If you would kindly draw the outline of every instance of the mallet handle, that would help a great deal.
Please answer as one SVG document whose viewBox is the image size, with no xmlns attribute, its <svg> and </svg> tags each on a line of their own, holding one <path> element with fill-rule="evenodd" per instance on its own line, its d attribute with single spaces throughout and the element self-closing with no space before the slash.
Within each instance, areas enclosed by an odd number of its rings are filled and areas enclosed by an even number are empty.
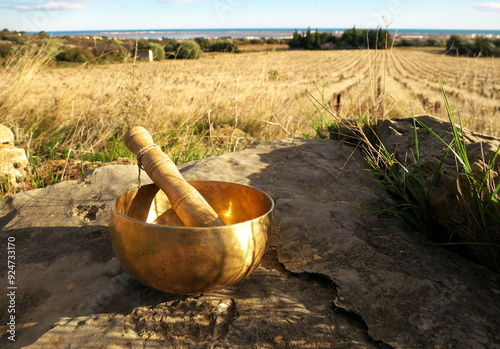
<svg viewBox="0 0 500 349">
<path fill-rule="evenodd" d="M 124 136 L 124 141 L 129 150 L 138 155 L 138 159 L 151 179 L 159 188 L 165 192 L 173 208 L 183 223 L 189 227 L 198 227 L 221 226 L 224 224 L 212 207 L 207 202 L 199 192 L 185 180 L 173 162 L 154 142 L 148 131 L 144 127 L 136 126 L 129 130 Z"/>
</svg>

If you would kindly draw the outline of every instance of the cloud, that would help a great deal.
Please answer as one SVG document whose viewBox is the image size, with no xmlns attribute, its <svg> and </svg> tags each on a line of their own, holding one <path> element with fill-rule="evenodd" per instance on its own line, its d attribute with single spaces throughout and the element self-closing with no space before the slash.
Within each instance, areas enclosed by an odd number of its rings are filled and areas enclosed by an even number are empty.
<svg viewBox="0 0 500 349">
<path fill-rule="evenodd" d="M 10 8 L 22 11 L 60 11 L 77 10 L 81 10 L 87 8 L 89 4 L 97 2 L 107 1 L 109 0 L 70 0 L 68 1 L 54 1 L 30 2 L 25 2 L 21 4 L 17 3 L 11 2 L 4 3 L 4 7 Z"/>
<path fill-rule="evenodd" d="M 487 3 L 481 3 L 473 6 L 472 9 L 476 12 L 484 13 L 489 14 L 493 14 L 500 15 L 500 2 L 491 2 Z"/>
</svg>

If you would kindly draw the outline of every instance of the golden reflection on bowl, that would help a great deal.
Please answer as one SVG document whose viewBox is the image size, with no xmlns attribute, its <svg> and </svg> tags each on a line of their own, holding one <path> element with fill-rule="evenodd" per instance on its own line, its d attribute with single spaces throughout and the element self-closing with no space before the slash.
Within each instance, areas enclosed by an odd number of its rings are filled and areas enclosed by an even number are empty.
<svg viewBox="0 0 500 349">
<path fill-rule="evenodd" d="M 156 185 L 152 184 L 129 190 L 114 200 L 110 216 L 110 229 L 112 246 L 115 254 L 127 271 L 140 282 L 161 291 L 178 294 L 193 294 L 210 292 L 233 285 L 251 273 L 259 264 L 268 247 L 274 227 L 274 202 L 267 194 L 252 187 L 234 183 L 211 181 L 189 181 L 200 192 L 219 215 L 226 225 L 217 227 L 185 227 L 175 214 L 166 196 Z"/>
</svg>

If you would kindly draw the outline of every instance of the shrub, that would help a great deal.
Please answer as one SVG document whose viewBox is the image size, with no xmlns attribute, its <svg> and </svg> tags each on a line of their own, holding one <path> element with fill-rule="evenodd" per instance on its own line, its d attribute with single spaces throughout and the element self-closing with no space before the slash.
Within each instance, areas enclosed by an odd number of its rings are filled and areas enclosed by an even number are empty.
<svg viewBox="0 0 500 349">
<path fill-rule="evenodd" d="M 200 48 L 204 51 L 209 50 L 211 45 L 212 45 L 212 41 L 210 39 L 202 37 L 199 37 L 194 39 L 200 46 Z"/>
<path fill-rule="evenodd" d="M 177 50 L 179 46 L 179 42 L 173 39 L 167 38 L 163 38 L 163 42 L 164 51 L 167 52 L 172 52 L 177 51 Z"/>
<path fill-rule="evenodd" d="M 434 47 L 440 47 L 445 46 L 445 44 L 444 40 L 438 39 L 430 39 L 426 41 L 425 46 Z"/>
<path fill-rule="evenodd" d="M 68 47 L 64 47 L 62 52 L 61 52 L 56 56 L 56 60 L 61 61 L 84 63 L 89 61 L 95 58 L 94 54 L 88 49 L 81 47 L 76 47 L 72 48 Z"/>
<path fill-rule="evenodd" d="M 98 63 L 117 63 L 122 62 L 126 59 L 126 55 L 124 53 L 117 51 L 113 51 L 105 54 L 101 57 L 99 57 Z"/>
<path fill-rule="evenodd" d="M 393 46 L 404 47 L 444 47 L 446 44 L 444 40 L 438 39 L 430 39 L 426 40 L 416 39 L 403 39 Z"/>
<path fill-rule="evenodd" d="M 151 49 L 153 53 L 153 59 L 156 61 L 160 61 L 164 59 L 165 59 L 165 52 L 163 46 L 157 43 L 150 43 L 149 45 L 149 49 Z"/>
<path fill-rule="evenodd" d="M 210 49 L 210 51 L 215 52 L 238 52 L 238 46 L 232 39 L 228 38 L 224 39 L 220 39 L 211 44 Z"/>
<path fill-rule="evenodd" d="M 282 44 L 283 42 L 283 40 L 279 38 L 266 38 L 259 40 L 261 43 L 272 44 Z"/>
<path fill-rule="evenodd" d="M 139 39 L 136 44 L 138 49 L 149 49 L 150 47 L 150 43 L 149 39 Z"/>
<path fill-rule="evenodd" d="M 27 39 L 27 36 L 25 32 L 22 32 L 10 31 L 7 29 L 3 29 L 0 33 L 0 40 L 9 41 L 16 44 L 20 44 L 24 43 Z"/>
<path fill-rule="evenodd" d="M 202 53 L 201 47 L 200 46 L 196 41 L 192 40 L 185 40 L 180 43 L 180 44 L 177 50 L 176 57 L 176 58 L 183 59 L 197 59 L 201 57 Z"/>
<path fill-rule="evenodd" d="M 12 49 L 12 45 L 8 44 L 1 44 L 0 42 L 0 58 L 5 58 L 10 54 Z"/>
<path fill-rule="evenodd" d="M 264 39 L 260 39 L 254 38 L 255 39 L 250 39 L 249 42 L 249 44 L 256 44 L 254 45 L 260 44 L 264 44 L 265 42 L 265 40 Z"/>
<path fill-rule="evenodd" d="M 121 53 L 125 56 L 131 56 L 135 50 L 135 46 L 134 42 L 130 41 L 125 41 L 117 43 Z"/>
<path fill-rule="evenodd" d="M 152 42 L 151 40 L 147 39 L 141 39 L 136 42 L 137 49 L 146 49 L 152 50 L 153 54 L 153 59 L 157 61 L 161 61 L 161 60 L 165 59 L 165 50 L 163 45 L 157 42 Z M 135 47 L 129 51 L 131 52 L 135 52 Z"/>
</svg>

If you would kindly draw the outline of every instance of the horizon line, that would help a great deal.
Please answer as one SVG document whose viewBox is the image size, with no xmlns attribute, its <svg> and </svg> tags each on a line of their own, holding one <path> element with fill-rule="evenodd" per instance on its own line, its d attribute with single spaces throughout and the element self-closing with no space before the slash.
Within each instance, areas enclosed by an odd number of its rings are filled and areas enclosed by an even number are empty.
<svg viewBox="0 0 500 349">
<path fill-rule="evenodd" d="M 111 31 L 167 31 L 165 30 L 178 31 L 182 30 L 189 31 L 203 31 L 222 30 L 226 31 L 231 30 L 253 30 L 251 31 L 260 30 L 300 30 L 304 29 L 319 30 L 345 30 L 354 28 L 361 29 L 370 29 L 375 30 L 379 29 L 392 31 L 405 30 L 450 30 L 459 31 L 457 30 L 471 31 L 475 30 L 482 31 L 491 31 L 500 32 L 500 29 L 489 29 L 467 28 L 390 28 L 384 28 L 380 27 L 374 28 L 369 28 L 353 26 L 347 27 L 315 27 L 309 26 L 307 27 L 231 27 L 201 28 L 142 28 L 112 29 L 81 29 L 49 30 L 52 32 L 67 32 L 90 31 L 103 31 L 101 32 Z M 38 33 L 36 32 L 28 32 L 31 33 Z"/>
<path fill-rule="evenodd" d="M 38 33 L 42 31 L 53 33 L 76 32 L 100 32 L 123 31 L 143 32 L 158 31 L 232 31 L 243 31 L 247 30 L 251 31 L 266 30 L 272 31 L 287 30 L 305 30 L 309 29 L 313 30 L 346 30 L 354 28 L 360 29 L 379 30 L 399 31 L 400 30 L 413 30 L 421 32 L 424 31 L 444 31 L 448 30 L 453 31 L 479 31 L 484 32 L 488 31 L 493 32 L 500 32 L 500 29 L 481 29 L 433 28 L 383 28 L 379 27 L 375 28 L 368 28 L 352 26 L 353 27 L 313 27 L 309 26 L 307 27 L 253 27 L 235 28 L 231 27 L 223 28 L 225 27 L 215 28 L 146 28 L 136 29 L 132 28 L 124 29 L 84 29 L 52 30 L 28 31 L 25 33 L 32 34 Z M 16 30 L 11 30 L 4 28 L 10 31 L 18 31 Z"/>
</svg>

